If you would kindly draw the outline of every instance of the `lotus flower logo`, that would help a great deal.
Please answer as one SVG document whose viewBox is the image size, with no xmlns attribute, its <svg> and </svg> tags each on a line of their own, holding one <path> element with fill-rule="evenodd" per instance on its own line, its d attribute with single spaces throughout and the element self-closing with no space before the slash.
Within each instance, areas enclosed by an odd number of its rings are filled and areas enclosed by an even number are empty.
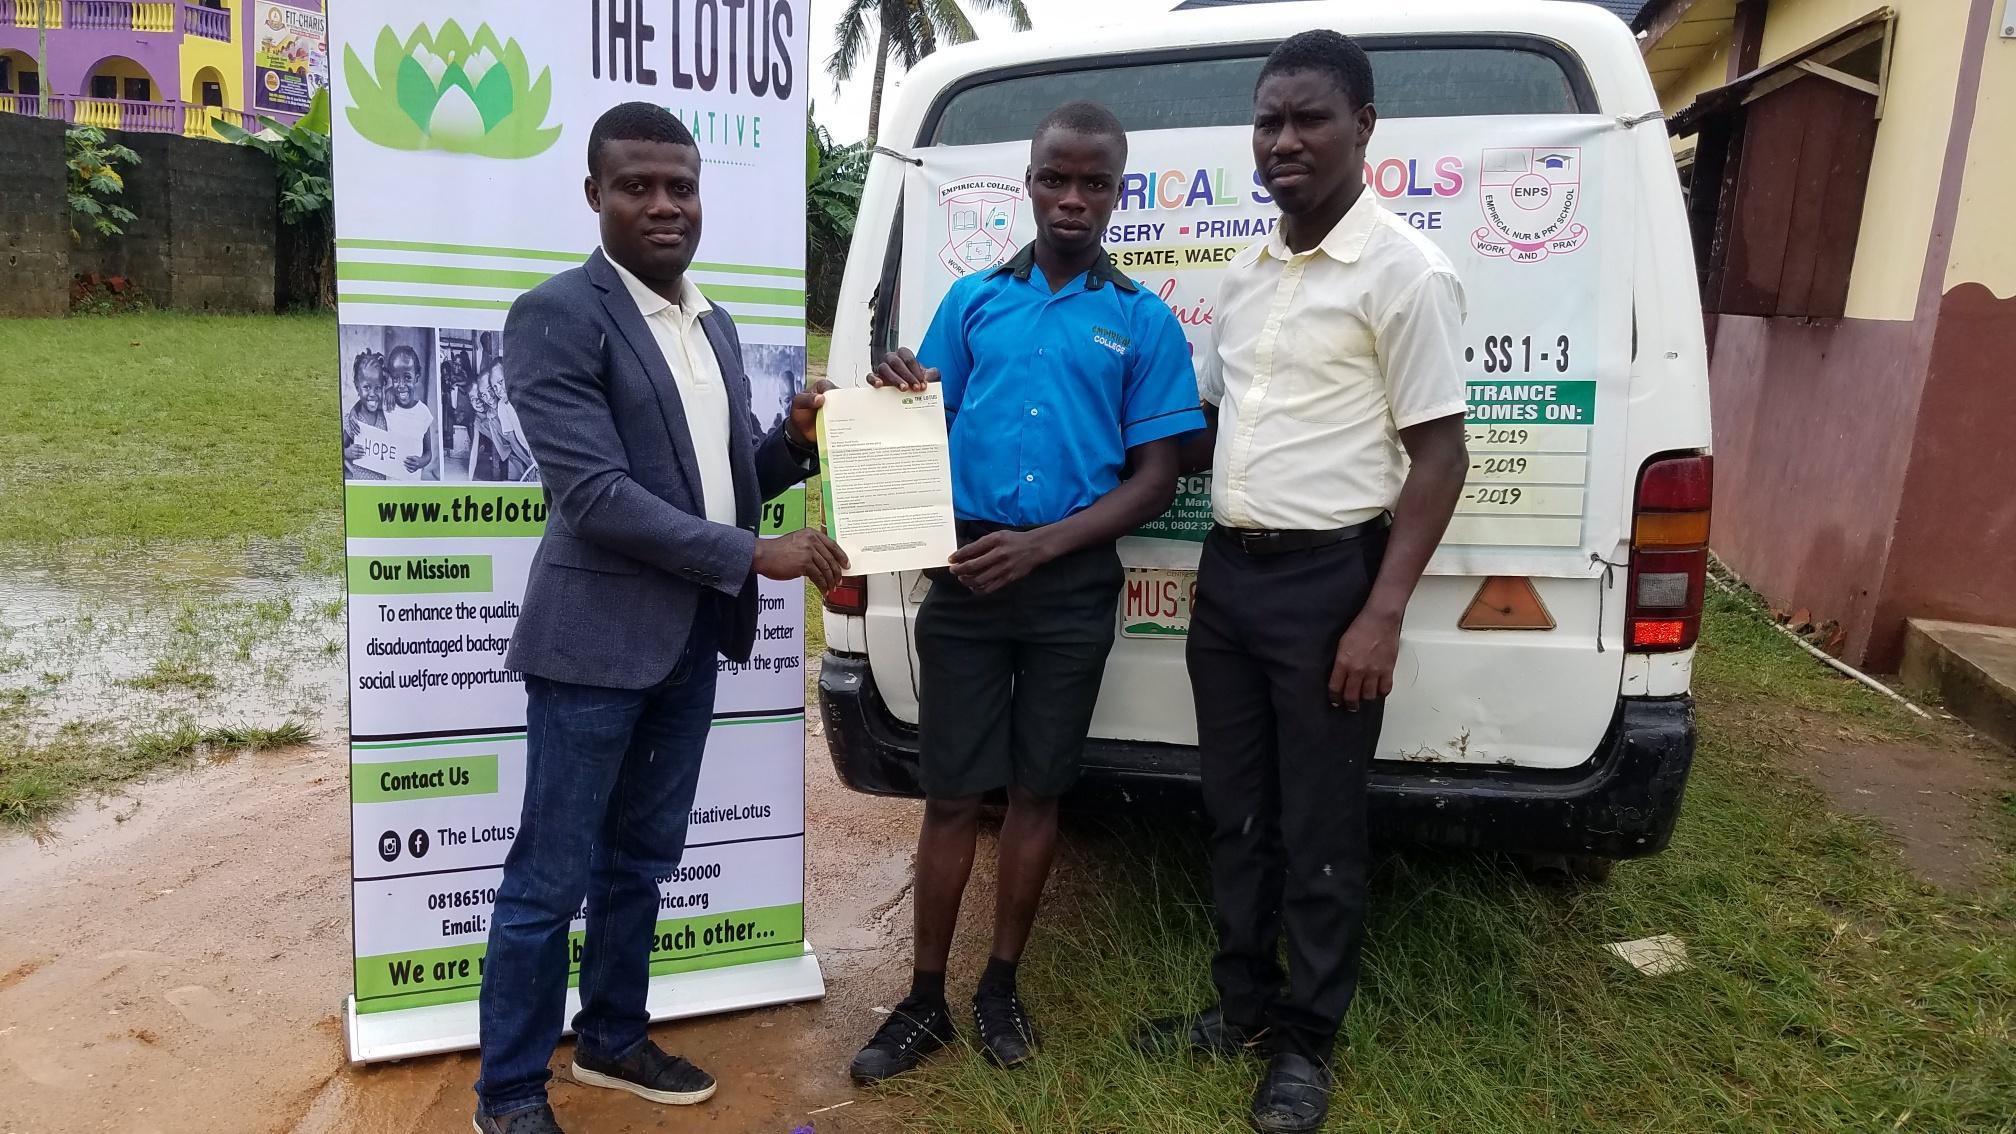
<svg viewBox="0 0 2016 1134">
<path fill-rule="evenodd" d="M 525 54 L 515 40 L 500 41 L 485 23 L 471 37 L 450 19 L 436 32 L 419 25 L 402 45 L 388 26 L 377 38 L 369 71 L 352 46 L 345 51 L 345 76 L 353 105 L 345 109 L 351 125 L 365 138 L 387 148 L 410 150 L 434 149 L 507 159 L 533 156 L 551 147 L 562 127 L 542 125 L 551 103 L 551 69 L 542 69 L 534 83 Z"/>
</svg>

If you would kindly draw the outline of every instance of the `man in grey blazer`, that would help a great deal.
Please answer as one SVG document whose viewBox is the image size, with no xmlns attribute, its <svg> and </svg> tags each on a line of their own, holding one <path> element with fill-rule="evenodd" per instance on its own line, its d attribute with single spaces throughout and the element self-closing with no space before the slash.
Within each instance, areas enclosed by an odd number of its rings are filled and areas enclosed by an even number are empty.
<svg viewBox="0 0 2016 1134">
<path fill-rule="evenodd" d="M 569 964 L 568 924 L 586 900 L 572 1077 L 584 1084 L 622 1089 L 659 1103 L 700 1103 L 716 1090 L 713 1078 L 646 1037 L 648 960 L 659 910 L 658 881 L 678 866 L 713 710 L 717 654 L 746 661 L 757 626 L 757 576 L 836 583 L 846 563 L 838 547 L 814 529 L 758 540 L 761 503 L 817 471 L 813 428 L 825 385 L 796 395 L 786 420 L 760 439 L 751 425 L 749 386 L 734 325 L 685 275 L 701 237 L 700 156 L 690 132 L 663 107 L 629 102 L 601 116 L 588 138 L 587 203 L 600 215 L 601 251 L 518 299 L 506 319 L 504 352 L 512 361 L 509 393 L 540 468 L 549 514 L 506 663 L 527 675 L 527 754 L 524 805 L 492 914 L 481 994 L 481 1065 L 475 1126 L 480 1134 L 553 1134 L 560 1129 L 546 1101 L 547 1066 L 561 1035 Z"/>
</svg>

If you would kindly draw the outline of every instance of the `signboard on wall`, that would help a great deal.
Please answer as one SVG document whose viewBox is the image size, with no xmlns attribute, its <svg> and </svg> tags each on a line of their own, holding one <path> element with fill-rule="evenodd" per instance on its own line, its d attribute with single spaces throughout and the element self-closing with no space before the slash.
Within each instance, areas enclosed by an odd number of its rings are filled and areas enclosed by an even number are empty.
<svg viewBox="0 0 2016 1134">
<path fill-rule="evenodd" d="M 253 108 L 260 112 L 304 115 L 315 92 L 329 84 L 329 64 L 327 18 L 319 8 L 301 7 L 269 0 L 254 0 L 252 17 L 253 75 Z"/>
</svg>

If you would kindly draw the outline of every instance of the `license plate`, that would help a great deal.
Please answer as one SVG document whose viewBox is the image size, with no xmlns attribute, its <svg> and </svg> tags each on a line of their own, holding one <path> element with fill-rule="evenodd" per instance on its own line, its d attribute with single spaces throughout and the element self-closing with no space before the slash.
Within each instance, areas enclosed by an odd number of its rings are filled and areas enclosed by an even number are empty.
<svg viewBox="0 0 2016 1134">
<path fill-rule="evenodd" d="M 1127 572 L 1121 603 L 1120 635 L 1127 638 L 1187 639 L 1195 588 L 1196 571 L 1129 568 Z"/>
</svg>

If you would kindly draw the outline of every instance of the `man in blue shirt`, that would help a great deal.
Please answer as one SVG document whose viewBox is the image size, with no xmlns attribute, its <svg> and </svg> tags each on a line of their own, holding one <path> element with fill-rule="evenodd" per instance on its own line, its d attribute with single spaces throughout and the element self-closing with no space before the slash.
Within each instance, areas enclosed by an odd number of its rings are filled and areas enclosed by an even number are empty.
<svg viewBox="0 0 2016 1134">
<path fill-rule="evenodd" d="M 870 382 L 913 390 L 940 380 L 949 420 L 953 491 L 961 546 L 929 592 L 917 620 L 922 778 L 927 800 L 916 859 L 914 985 L 849 1068 L 856 1082 L 872 1083 L 908 1070 L 955 1036 L 943 980 L 958 911 L 973 860 L 982 795 L 1005 788 L 1009 804 L 1001 829 L 993 950 L 972 1006 L 982 1052 L 1003 1067 L 1032 1058 L 1036 1032 L 1016 992 L 1015 969 L 1029 934 L 1056 846 L 1058 797 L 1073 784 L 1117 621 L 1117 603 L 1124 576 L 1115 545 L 1118 537 L 1167 510 L 1178 474 L 1177 437 L 1204 426 L 1186 340 L 1167 305 L 1118 270 L 1099 243 L 1116 203 L 1128 149 L 1123 127 L 1107 109 L 1075 102 L 1051 113 L 1035 130 L 1026 182 L 1037 224 L 1036 241 L 1003 266 L 958 280 L 944 298 L 916 356 L 905 350 L 887 356 Z"/>
</svg>

